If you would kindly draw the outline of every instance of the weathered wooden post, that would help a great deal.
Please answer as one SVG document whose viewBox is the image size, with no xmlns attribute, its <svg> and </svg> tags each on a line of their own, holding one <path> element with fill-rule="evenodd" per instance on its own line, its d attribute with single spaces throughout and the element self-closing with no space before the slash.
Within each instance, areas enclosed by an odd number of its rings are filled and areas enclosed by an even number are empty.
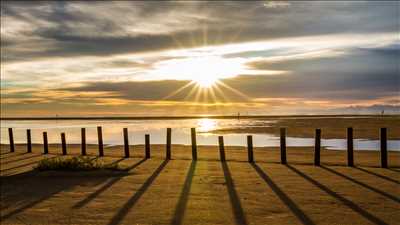
<svg viewBox="0 0 400 225">
<path fill-rule="evenodd" d="M 145 136 L 145 158 L 147 159 L 151 157 L 150 154 L 150 136 L 151 135 L 147 134 Z"/>
<path fill-rule="evenodd" d="M 99 155 L 100 157 L 104 156 L 103 145 L 102 131 L 102 127 L 100 126 L 97 127 L 98 139 L 98 145 Z"/>
<path fill-rule="evenodd" d="M 348 166 L 353 167 L 354 165 L 354 157 L 353 140 L 353 128 L 349 127 L 348 129 L 347 127 L 347 152 Z"/>
<path fill-rule="evenodd" d="M 253 151 L 253 140 L 251 135 L 249 135 L 247 136 L 247 140 L 248 156 L 248 162 L 252 163 L 254 162 Z"/>
<path fill-rule="evenodd" d="M 31 137 L 31 130 L 29 129 L 27 129 L 27 152 L 30 153 L 32 152 L 32 148 Z"/>
<path fill-rule="evenodd" d="M 167 128 L 167 135 L 166 139 L 167 137 L 166 144 L 166 158 L 167 160 L 171 159 L 171 136 L 172 130 L 171 128 Z"/>
<path fill-rule="evenodd" d="M 222 162 L 226 161 L 225 154 L 224 141 L 223 136 L 218 136 L 219 150 L 220 155 L 220 159 Z"/>
<path fill-rule="evenodd" d="M 62 148 L 62 153 L 63 155 L 67 155 L 67 149 L 66 142 L 65 133 L 61 133 Z"/>
<path fill-rule="evenodd" d="M 48 143 L 47 132 L 43 132 L 43 144 L 44 150 L 43 154 L 48 154 Z"/>
<path fill-rule="evenodd" d="M 81 155 L 85 156 L 87 154 L 86 151 L 86 130 L 85 128 L 81 128 Z"/>
<path fill-rule="evenodd" d="M 128 128 L 123 128 L 124 144 L 124 148 L 125 158 L 129 158 L 130 156 L 129 147 Z"/>
<path fill-rule="evenodd" d="M 196 132 L 195 128 L 191 128 L 191 135 L 192 151 L 192 158 L 193 160 L 197 160 L 197 147 L 196 136 Z"/>
<path fill-rule="evenodd" d="M 15 151 L 14 140 L 13 136 L 13 132 L 12 128 L 8 128 L 9 136 L 10 152 L 14 152 Z"/>
<path fill-rule="evenodd" d="M 388 167 L 387 150 L 387 129 L 385 128 L 381 128 L 380 131 L 380 137 L 381 155 L 381 166 L 382 168 L 386 168 Z"/>
<path fill-rule="evenodd" d="M 280 128 L 280 143 L 281 159 L 281 164 L 285 164 L 287 163 L 286 156 L 286 128 Z"/>
<path fill-rule="evenodd" d="M 314 148 L 315 146 L 314 161 L 314 165 L 319 166 L 320 166 L 320 156 L 321 140 L 321 129 L 316 129 L 315 132 L 315 144 Z"/>
</svg>

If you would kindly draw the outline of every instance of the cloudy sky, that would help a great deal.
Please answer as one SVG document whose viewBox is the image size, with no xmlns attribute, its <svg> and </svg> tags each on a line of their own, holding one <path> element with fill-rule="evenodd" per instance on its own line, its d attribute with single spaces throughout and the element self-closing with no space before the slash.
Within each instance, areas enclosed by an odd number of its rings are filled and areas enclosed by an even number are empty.
<svg viewBox="0 0 400 225">
<path fill-rule="evenodd" d="M 141 2 L 135 1 L 97 2 L 13 2 L 1 1 L 1 116 L 55 116 L 144 115 L 237 114 L 282 114 L 355 113 L 400 112 L 400 73 L 399 69 L 400 47 L 400 2 L 368 2 L 359 1 L 349 2 L 322 1 L 318 2 L 275 2 L 265 1 L 243 2 L 204 2 Z"/>
</svg>

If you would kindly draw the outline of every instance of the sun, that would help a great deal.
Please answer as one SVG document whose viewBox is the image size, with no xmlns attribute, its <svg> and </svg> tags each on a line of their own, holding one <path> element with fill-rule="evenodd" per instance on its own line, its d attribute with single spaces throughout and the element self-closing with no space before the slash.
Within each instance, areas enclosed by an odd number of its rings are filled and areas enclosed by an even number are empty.
<svg viewBox="0 0 400 225">
<path fill-rule="evenodd" d="M 236 59 L 226 58 L 219 56 L 191 56 L 184 58 L 178 58 L 164 61 L 155 65 L 156 70 L 153 72 L 162 79 L 189 80 L 191 81 L 199 87 L 203 89 L 208 89 L 218 84 L 216 83 L 222 82 L 224 79 L 231 78 L 243 73 L 244 69 L 242 63 Z"/>
<path fill-rule="evenodd" d="M 201 88 L 209 88 L 213 86 L 221 79 L 227 78 L 235 76 L 238 71 L 233 71 L 228 68 L 236 68 L 237 66 L 226 62 L 228 61 L 219 57 L 211 56 L 207 57 L 195 57 L 190 59 L 184 63 L 181 67 L 190 69 L 187 74 L 187 77 L 197 84 Z"/>
<path fill-rule="evenodd" d="M 216 77 L 208 76 L 204 76 L 202 77 L 194 78 L 193 81 L 202 88 L 209 88 L 216 84 L 217 83 L 219 79 Z"/>
</svg>

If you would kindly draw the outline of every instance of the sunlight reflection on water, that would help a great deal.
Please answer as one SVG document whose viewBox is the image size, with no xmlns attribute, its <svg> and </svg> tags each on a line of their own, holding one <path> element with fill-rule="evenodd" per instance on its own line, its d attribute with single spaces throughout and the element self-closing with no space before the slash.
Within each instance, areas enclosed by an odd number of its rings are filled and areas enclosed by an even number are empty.
<svg viewBox="0 0 400 225">
<path fill-rule="evenodd" d="M 217 121 L 214 119 L 205 118 L 203 119 L 199 119 L 197 125 L 198 131 L 203 132 L 207 132 L 218 129 L 220 128 L 217 125 Z"/>
</svg>

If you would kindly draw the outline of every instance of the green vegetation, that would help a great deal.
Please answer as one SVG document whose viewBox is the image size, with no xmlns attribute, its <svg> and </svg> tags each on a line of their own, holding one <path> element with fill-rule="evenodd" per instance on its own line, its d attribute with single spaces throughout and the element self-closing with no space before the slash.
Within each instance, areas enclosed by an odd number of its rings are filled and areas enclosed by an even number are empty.
<svg viewBox="0 0 400 225">
<path fill-rule="evenodd" d="M 54 170 L 63 171 L 79 171 L 102 170 L 104 169 L 109 170 L 123 170 L 115 163 L 109 164 L 105 164 L 95 159 L 89 157 L 77 156 L 79 157 L 65 158 L 60 157 L 52 158 L 47 158 L 40 161 L 35 169 L 42 171 Z"/>
</svg>

